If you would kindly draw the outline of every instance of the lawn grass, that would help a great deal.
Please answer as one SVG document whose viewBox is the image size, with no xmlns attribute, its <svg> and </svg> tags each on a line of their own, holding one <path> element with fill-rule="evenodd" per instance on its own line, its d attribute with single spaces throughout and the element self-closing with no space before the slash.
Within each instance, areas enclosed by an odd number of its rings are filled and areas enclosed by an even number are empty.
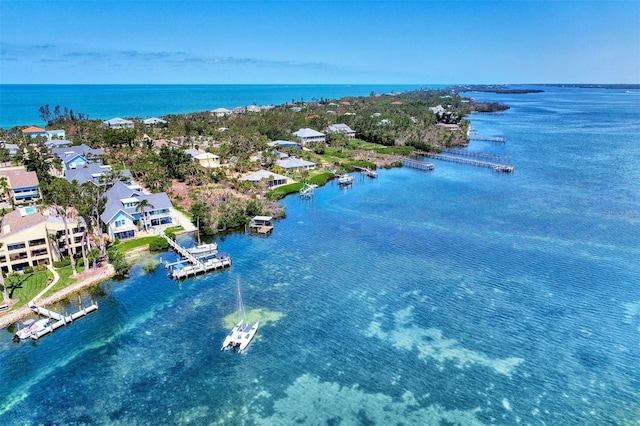
<svg viewBox="0 0 640 426">
<path fill-rule="evenodd" d="M 165 229 L 165 233 L 169 233 L 171 232 L 176 233 L 184 230 L 184 228 L 180 225 L 176 226 L 169 227 Z"/>
<path fill-rule="evenodd" d="M 123 255 L 127 252 L 137 248 L 148 246 L 152 241 L 158 238 L 163 238 L 156 236 L 150 236 L 128 240 L 119 243 L 115 245 L 116 249 Z"/>
<path fill-rule="evenodd" d="M 44 298 L 45 297 L 49 296 L 62 289 L 76 282 L 77 278 L 71 276 L 73 271 L 70 265 L 66 267 L 55 269 L 59 276 L 58 282 L 49 290 L 44 294 Z M 77 269 L 78 273 L 82 272 L 84 269 L 84 267 L 78 267 Z"/>
<path fill-rule="evenodd" d="M 269 199 L 275 200 L 283 198 L 287 195 L 299 192 L 305 183 L 301 182 L 295 182 L 287 185 L 280 186 L 268 192 L 266 195 Z M 310 184 L 323 185 L 334 176 L 333 173 L 323 169 L 309 170 L 309 177 L 305 181 Z"/>
<path fill-rule="evenodd" d="M 5 277 L 5 283 L 12 299 L 17 299 L 18 301 L 13 305 L 12 310 L 18 309 L 23 306 L 47 286 L 50 281 L 47 271 L 40 271 L 35 273 Z"/>
</svg>

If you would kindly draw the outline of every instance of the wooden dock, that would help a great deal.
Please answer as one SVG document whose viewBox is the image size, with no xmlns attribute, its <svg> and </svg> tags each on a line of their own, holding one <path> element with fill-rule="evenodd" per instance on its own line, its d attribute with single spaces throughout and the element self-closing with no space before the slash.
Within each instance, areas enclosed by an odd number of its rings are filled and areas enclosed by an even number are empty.
<svg viewBox="0 0 640 426">
<path fill-rule="evenodd" d="M 231 266 L 231 256 L 218 253 L 213 257 L 201 261 L 194 256 L 185 248 L 181 246 L 170 238 L 163 234 L 161 234 L 168 242 L 173 249 L 184 258 L 184 260 L 172 263 L 168 263 L 164 264 L 169 271 L 169 277 L 175 279 L 182 279 L 208 272 L 213 270 L 222 269 Z M 185 262 L 190 264 L 185 266 Z"/>
<path fill-rule="evenodd" d="M 414 159 L 407 158 L 403 158 L 402 161 L 402 165 L 408 167 L 417 169 L 425 171 L 431 171 L 435 168 L 434 164 L 430 162 L 426 162 Z"/>
<path fill-rule="evenodd" d="M 66 316 L 50 310 L 32 304 L 30 307 L 36 314 L 49 318 L 51 320 L 55 320 L 55 322 L 50 322 L 49 325 L 39 332 L 34 332 L 31 336 L 32 339 L 37 340 L 42 337 L 78 319 L 87 315 L 92 312 L 97 311 L 98 307 L 97 303 L 92 303 L 91 305 L 81 309 L 73 314 Z"/>
<path fill-rule="evenodd" d="M 487 168 L 497 172 L 512 173 L 514 170 L 514 166 L 490 162 L 476 160 L 468 158 L 460 157 L 452 155 L 448 155 L 432 153 L 425 153 L 430 158 L 450 162 L 470 165 Z"/>
</svg>

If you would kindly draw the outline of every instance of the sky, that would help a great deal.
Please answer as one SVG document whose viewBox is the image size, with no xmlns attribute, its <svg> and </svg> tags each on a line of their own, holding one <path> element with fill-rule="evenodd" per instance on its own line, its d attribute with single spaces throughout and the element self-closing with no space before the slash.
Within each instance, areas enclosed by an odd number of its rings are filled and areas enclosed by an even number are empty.
<svg viewBox="0 0 640 426">
<path fill-rule="evenodd" d="M 398 83 L 409 84 L 640 83 L 640 0 L 612 1 L 505 1 L 355 1 L 263 1 L 41 0 L 0 0 L 0 83 L 7 84 L 355 84 Z"/>
</svg>

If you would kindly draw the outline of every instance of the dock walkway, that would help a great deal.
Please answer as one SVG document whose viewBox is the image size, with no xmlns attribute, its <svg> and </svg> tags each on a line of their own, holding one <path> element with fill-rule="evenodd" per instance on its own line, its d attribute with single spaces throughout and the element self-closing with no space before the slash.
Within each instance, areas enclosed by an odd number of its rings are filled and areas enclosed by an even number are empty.
<svg viewBox="0 0 640 426">
<path fill-rule="evenodd" d="M 485 152 L 475 151 L 466 149 L 456 148 L 450 148 L 448 149 L 443 149 L 441 153 L 447 154 L 451 154 L 459 156 L 467 157 L 476 158 L 487 160 L 491 162 L 502 162 L 510 160 L 507 157 Z"/>
<path fill-rule="evenodd" d="M 50 322 L 43 330 L 32 333 L 31 338 L 36 340 L 78 319 L 87 315 L 92 312 L 97 311 L 98 307 L 97 303 L 92 303 L 90 306 L 83 308 L 71 315 L 62 315 L 56 312 L 35 305 L 31 305 L 30 308 L 37 314 L 48 318 L 56 322 Z"/>
<path fill-rule="evenodd" d="M 435 168 L 434 164 L 430 162 L 426 162 L 414 159 L 408 158 L 403 158 L 401 161 L 403 166 L 404 166 L 421 170 L 426 171 L 431 171 Z"/>
<path fill-rule="evenodd" d="M 377 171 L 373 170 L 370 169 L 365 167 L 360 167 L 356 166 L 353 168 L 363 173 L 367 176 L 372 178 L 376 178 L 378 176 Z"/>
<path fill-rule="evenodd" d="M 460 157 L 452 155 L 439 154 L 433 153 L 424 153 L 427 157 L 443 161 L 451 162 L 455 163 L 471 165 L 479 167 L 489 168 L 495 171 L 499 172 L 512 173 L 514 170 L 514 166 L 490 162 L 476 160 L 468 158 Z"/>
<path fill-rule="evenodd" d="M 477 137 L 469 137 L 469 140 L 480 141 L 490 142 L 501 143 L 506 143 L 506 138 L 504 137 L 479 137 L 475 136 Z"/>
<path fill-rule="evenodd" d="M 231 266 L 231 257 L 218 253 L 213 257 L 203 260 L 201 260 L 192 255 L 189 251 L 164 234 L 160 234 L 167 240 L 169 244 L 176 252 L 182 256 L 185 260 L 172 263 L 167 262 L 165 266 L 169 271 L 169 276 L 177 280 L 194 276 L 214 270 L 221 269 Z M 187 261 L 191 265 L 184 266 Z"/>
</svg>

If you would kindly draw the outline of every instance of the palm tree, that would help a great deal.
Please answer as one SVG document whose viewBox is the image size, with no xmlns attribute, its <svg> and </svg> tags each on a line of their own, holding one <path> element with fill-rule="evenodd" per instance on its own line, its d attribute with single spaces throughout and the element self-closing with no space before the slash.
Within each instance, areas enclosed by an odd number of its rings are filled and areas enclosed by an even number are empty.
<svg viewBox="0 0 640 426">
<path fill-rule="evenodd" d="M 75 251 L 73 247 L 70 230 L 69 231 L 68 221 L 70 209 L 62 208 L 58 206 L 57 211 L 61 216 L 64 224 L 65 230 L 67 251 L 69 255 L 73 272 L 71 276 L 77 276 L 78 274 L 75 263 Z"/>
<path fill-rule="evenodd" d="M 145 208 L 154 208 L 154 207 L 148 200 L 144 199 L 143 199 L 138 202 L 138 203 L 136 207 L 136 212 L 141 212 L 141 219 L 145 233 L 147 230 L 146 215 Z"/>
<path fill-rule="evenodd" d="M 91 224 L 93 229 L 94 235 L 99 243 L 102 257 L 106 256 L 106 247 L 103 236 L 102 228 L 100 222 L 100 215 L 103 211 L 105 202 L 104 193 L 107 185 L 96 185 L 91 182 L 83 183 L 81 190 L 82 197 L 86 206 L 83 210 L 89 219 L 89 224 Z"/>
<path fill-rule="evenodd" d="M 88 239 L 88 235 L 87 224 L 84 218 L 80 216 L 77 222 L 79 227 L 81 223 L 83 227 L 83 231 L 81 245 L 83 259 L 83 263 L 85 271 L 90 269 L 88 261 L 87 253 L 89 244 Z"/>
<path fill-rule="evenodd" d="M 4 201 L 10 195 L 10 191 L 11 189 L 10 185 L 6 176 L 2 176 L 1 178 L 0 176 L 0 196 Z"/>
<path fill-rule="evenodd" d="M 4 278 L 4 274 L 2 270 L 0 270 L 0 285 L 2 285 L 2 288 L 3 302 L 7 302 L 9 301 L 9 297 L 6 286 Z M 0 243 L 0 247 L 2 247 L 3 243 Z"/>
</svg>

